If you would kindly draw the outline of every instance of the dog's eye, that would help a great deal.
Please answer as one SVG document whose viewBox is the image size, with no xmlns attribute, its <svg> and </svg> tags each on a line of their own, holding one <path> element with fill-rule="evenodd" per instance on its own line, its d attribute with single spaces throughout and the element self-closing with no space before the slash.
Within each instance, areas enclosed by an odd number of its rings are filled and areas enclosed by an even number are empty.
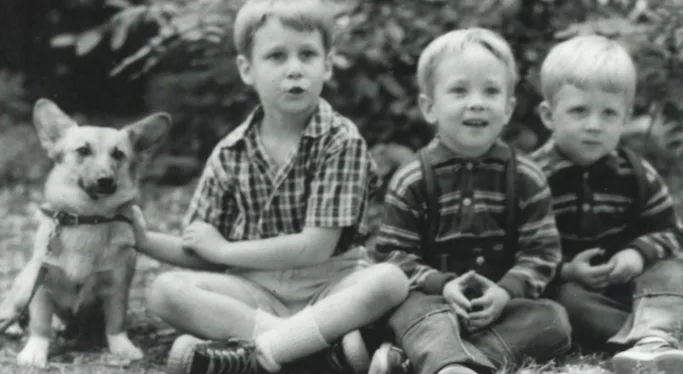
<svg viewBox="0 0 683 374">
<path fill-rule="evenodd" d="M 111 157 L 116 160 L 119 161 L 123 160 L 126 156 L 125 153 L 117 148 L 115 148 L 111 153 Z"/>
<path fill-rule="evenodd" d="M 80 156 L 84 157 L 87 156 L 91 155 L 91 150 L 89 146 L 85 145 L 78 148 L 76 150 Z"/>
</svg>

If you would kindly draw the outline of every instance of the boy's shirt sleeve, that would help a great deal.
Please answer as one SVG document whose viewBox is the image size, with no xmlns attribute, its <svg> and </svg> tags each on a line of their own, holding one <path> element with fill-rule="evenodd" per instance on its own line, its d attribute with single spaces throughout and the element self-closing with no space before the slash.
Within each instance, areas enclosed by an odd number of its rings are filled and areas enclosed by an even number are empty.
<svg viewBox="0 0 683 374">
<path fill-rule="evenodd" d="M 398 170 L 391 179 L 385 197 L 383 217 L 376 239 L 376 244 L 373 252 L 376 262 L 388 262 L 398 266 L 408 275 L 411 290 L 418 289 L 428 294 L 441 294 L 446 283 L 456 276 L 452 273 L 443 273 L 425 264 L 422 256 L 421 239 L 419 229 L 423 223 L 424 211 L 423 205 L 414 190 L 420 182 L 409 183 L 418 173 L 419 166 L 418 162 L 412 162 Z"/>
<path fill-rule="evenodd" d="M 329 227 L 340 228 L 360 226 L 366 214 L 371 176 L 371 161 L 365 141 L 359 137 L 350 137 L 335 142 L 324 155 L 310 183 L 310 195 L 307 201 L 307 209 L 305 226 L 312 227 Z"/>
<path fill-rule="evenodd" d="M 627 247 L 635 249 L 641 253 L 647 266 L 659 260 L 667 258 L 680 249 L 683 242 L 683 226 L 680 219 L 676 213 L 671 195 L 664 181 L 650 164 L 643 159 L 643 166 L 647 183 L 645 202 L 639 216 L 635 227 L 640 228 L 646 233 L 633 240 Z"/>
<path fill-rule="evenodd" d="M 183 228 L 196 220 L 203 221 L 214 226 L 227 238 L 238 213 L 237 205 L 234 194 L 233 184 L 230 182 L 228 173 L 226 169 L 227 164 L 224 160 L 219 147 L 216 147 L 207 161 L 189 204 L 188 210 L 185 216 Z"/>
<path fill-rule="evenodd" d="M 518 161 L 519 193 L 518 247 L 516 259 L 513 266 L 498 283 L 503 288 L 514 298 L 536 298 L 540 296 L 554 276 L 557 267 L 561 260 L 561 245 L 560 238 L 552 211 L 552 197 L 545 177 L 539 168 L 529 160 L 522 158 Z"/>
</svg>

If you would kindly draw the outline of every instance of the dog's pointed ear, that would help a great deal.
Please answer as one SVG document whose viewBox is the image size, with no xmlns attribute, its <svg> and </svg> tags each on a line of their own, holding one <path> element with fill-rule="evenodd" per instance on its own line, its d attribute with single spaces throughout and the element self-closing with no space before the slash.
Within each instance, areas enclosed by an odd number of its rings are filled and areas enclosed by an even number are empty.
<svg viewBox="0 0 683 374">
<path fill-rule="evenodd" d="M 63 135 L 66 130 L 71 127 L 78 126 L 77 123 L 66 114 L 53 102 L 47 99 L 39 99 L 34 106 L 33 111 L 33 122 L 37 132 L 42 147 L 49 153 L 53 151 L 55 144 Z"/>
<path fill-rule="evenodd" d="M 136 122 L 127 126 L 124 128 L 131 140 L 133 147 L 136 152 L 143 152 L 149 150 L 163 141 L 170 131 L 172 122 L 171 116 L 166 113 L 155 113 Z"/>
</svg>

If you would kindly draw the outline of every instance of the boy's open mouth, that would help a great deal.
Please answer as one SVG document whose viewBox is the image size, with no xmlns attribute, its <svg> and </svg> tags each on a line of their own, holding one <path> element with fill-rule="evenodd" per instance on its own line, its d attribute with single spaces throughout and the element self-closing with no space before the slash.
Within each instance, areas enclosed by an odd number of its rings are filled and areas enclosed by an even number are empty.
<svg viewBox="0 0 683 374">
<path fill-rule="evenodd" d="M 479 128 L 485 127 L 488 125 L 488 121 L 484 120 L 472 119 L 467 120 L 463 121 L 463 125 L 468 127 L 472 127 Z"/>
<path fill-rule="evenodd" d="M 302 93 L 306 91 L 303 88 L 299 87 L 292 87 L 287 90 L 288 93 L 293 94 L 300 94 Z"/>
</svg>

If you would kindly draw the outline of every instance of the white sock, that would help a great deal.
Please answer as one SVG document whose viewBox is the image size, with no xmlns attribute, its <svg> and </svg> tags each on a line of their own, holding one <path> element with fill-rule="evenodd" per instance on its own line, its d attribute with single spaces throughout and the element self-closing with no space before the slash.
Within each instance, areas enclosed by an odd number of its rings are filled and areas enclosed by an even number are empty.
<svg viewBox="0 0 683 374">
<path fill-rule="evenodd" d="M 292 362 L 300 358 L 308 356 L 330 346 L 322 335 L 316 322 L 311 309 L 307 307 L 300 312 L 285 320 L 277 327 L 263 333 L 256 337 L 255 341 L 258 348 L 267 363 L 274 363 L 278 365 L 282 363 Z"/>
<path fill-rule="evenodd" d="M 254 321 L 254 329 L 252 335 L 253 339 L 257 337 L 263 333 L 270 330 L 275 327 L 282 323 L 283 319 L 275 316 L 271 314 L 260 309 L 257 309 L 255 314 Z"/>
</svg>

